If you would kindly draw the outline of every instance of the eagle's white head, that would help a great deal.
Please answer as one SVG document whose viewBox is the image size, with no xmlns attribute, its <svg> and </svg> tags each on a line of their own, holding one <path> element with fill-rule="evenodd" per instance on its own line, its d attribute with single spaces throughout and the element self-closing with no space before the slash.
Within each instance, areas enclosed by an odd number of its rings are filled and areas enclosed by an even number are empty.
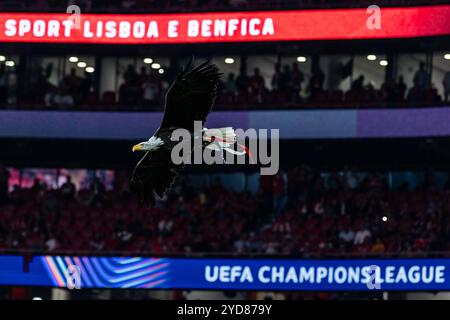
<svg viewBox="0 0 450 320">
<path fill-rule="evenodd" d="M 140 143 L 133 146 L 132 150 L 133 152 L 138 151 L 154 151 L 159 149 L 164 143 L 161 138 L 153 136 L 147 141 L 145 141 Z"/>
</svg>

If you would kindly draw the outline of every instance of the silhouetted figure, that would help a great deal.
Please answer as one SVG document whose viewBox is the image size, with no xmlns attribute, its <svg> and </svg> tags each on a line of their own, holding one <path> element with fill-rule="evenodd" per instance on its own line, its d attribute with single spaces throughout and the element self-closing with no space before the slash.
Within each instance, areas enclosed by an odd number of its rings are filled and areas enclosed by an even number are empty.
<svg viewBox="0 0 450 320">
<path fill-rule="evenodd" d="M 0 64 L 0 105 L 6 104 L 8 99 L 8 94 L 9 78 L 4 64 Z"/>
<path fill-rule="evenodd" d="M 238 92 L 241 93 L 248 93 L 249 83 L 249 79 L 246 73 L 246 72 L 245 68 L 241 68 L 240 73 L 236 80 L 236 84 Z"/>
<path fill-rule="evenodd" d="M 280 90 L 280 86 L 282 74 L 281 73 L 281 68 L 280 64 L 277 63 L 275 66 L 275 70 L 274 75 L 273 75 L 271 80 L 272 90 Z"/>
<path fill-rule="evenodd" d="M 352 82 L 351 89 L 355 91 L 359 91 L 363 90 L 365 77 L 363 76 L 365 75 L 360 75 L 357 79 Z"/>
<path fill-rule="evenodd" d="M 312 68 L 312 73 L 309 84 L 309 88 L 310 96 L 311 100 L 315 100 L 316 96 L 317 96 L 317 92 L 322 91 L 323 89 L 324 80 L 325 76 L 319 65 L 315 63 Z"/>
<path fill-rule="evenodd" d="M 444 101 L 449 101 L 450 95 L 450 71 L 447 71 L 444 76 L 443 80 L 444 94 Z"/>
<path fill-rule="evenodd" d="M 405 98 L 406 88 L 406 84 L 405 84 L 403 76 L 399 76 L 398 82 L 396 86 L 397 96 L 398 94 L 398 99 L 399 101 L 403 101 Z"/>
<path fill-rule="evenodd" d="M 75 186 L 72 181 L 70 176 L 69 174 L 66 178 L 66 182 L 61 186 L 61 191 L 62 195 L 68 198 L 73 198 L 74 195 L 76 190 Z"/>
<path fill-rule="evenodd" d="M 292 66 L 291 76 L 292 94 L 292 98 L 293 102 L 294 102 L 298 101 L 300 97 L 300 93 L 302 89 L 302 84 L 304 80 L 304 76 L 302 72 L 299 68 L 299 67 L 298 63 L 293 63 Z"/>
<path fill-rule="evenodd" d="M 429 88 L 429 82 L 430 78 L 429 74 L 425 69 L 425 64 L 424 62 L 420 62 L 419 66 L 419 70 L 417 71 L 416 72 L 414 76 L 414 80 L 413 80 L 416 86 L 421 90 L 425 90 Z"/>
</svg>

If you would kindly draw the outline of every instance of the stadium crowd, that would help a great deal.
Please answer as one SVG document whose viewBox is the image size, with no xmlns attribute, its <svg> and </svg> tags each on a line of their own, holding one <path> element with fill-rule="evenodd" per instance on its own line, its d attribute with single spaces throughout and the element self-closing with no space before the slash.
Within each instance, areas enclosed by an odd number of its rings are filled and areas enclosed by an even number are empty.
<svg viewBox="0 0 450 320">
<path fill-rule="evenodd" d="M 7 193 L 8 170 L 0 169 L 0 250 L 14 252 L 22 251 L 88 253 L 182 254 L 205 253 L 286 255 L 297 256 L 319 255 L 422 254 L 429 252 L 448 252 L 450 248 L 450 179 L 443 189 L 437 188 L 430 172 L 418 188 L 411 189 L 406 182 L 397 189 L 390 188 L 382 175 L 351 170 L 340 173 L 332 173 L 325 179 L 321 172 L 309 167 L 294 167 L 275 176 L 262 176 L 256 194 L 227 190 L 219 179 L 207 188 L 195 191 L 188 177 L 181 178 L 166 199 L 157 202 L 155 208 L 144 208 L 134 196 L 120 187 L 108 192 L 99 178 L 94 179 L 88 189 L 77 190 L 70 178 L 58 189 L 49 189 L 37 179 L 31 188 L 25 189 L 16 186 L 12 192 Z"/>
<path fill-rule="evenodd" d="M 412 87 L 408 89 L 402 75 L 396 80 L 391 78 L 384 82 L 377 90 L 372 83 L 366 81 L 364 75 L 360 75 L 351 82 L 351 86 L 348 91 L 336 90 L 328 90 L 324 89 L 325 74 L 318 65 L 313 66 L 311 73 L 308 77 L 299 69 L 298 63 L 280 65 L 276 63 L 272 77 L 269 90 L 258 68 L 253 69 L 253 74 L 248 76 L 245 71 L 241 71 L 237 77 L 231 72 L 223 83 L 219 95 L 218 104 L 260 104 L 273 105 L 282 104 L 301 107 L 324 104 L 328 106 L 345 107 L 354 107 L 360 105 L 380 106 L 386 103 L 400 103 L 404 102 L 413 103 L 438 103 L 442 100 L 436 89 L 432 87 L 429 81 L 430 75 L 425 69 L 425 64 L 421 62 L 415 74 Z M 450 70 L 442 81 L 446 91 L 450 92 Z M 335 71 L 343 80 L 349 76 L 349 71 L 344 65 L 342 70 Z"/>
<path fill-rule="evenodd" d="M 222 77 L 216 102 L 216 109 L 244 109 L 255 108 L 259 109 L 279 107 L 288 108 L 309 108 L 332 107 L 339 108 L 409 106 L 418 104 L 435 106 L 443 101 L 447 102 L 450 98 L 450 70 L 442 77 L 443 97 L 439 95 L 434 83 L 430 83 L 430 73 L 426 71 L 424 63 L 420 62 L 415 71 L 411 88 L 406 84 L 401 74 L 397 79 L 389 78 L 377 88 L 361 74 L 351 81 L 350 90 L 344 91 L 339 89 L 331 90 L 326 89 L 324 83 L 329 74 L 325 74 L 318 65 L 312 67 L 310 74 L 305 74 L 300 68 L 298 63 L 275 65 L 269 82 L 262 76 L 259 68 L 254 68 L 248 75 L 245 67 L 238 74 L 230 73 Z M 67 75 L 63 76 L 55 86 L 49 79 L 52 72 L 52 65 L 40 67 L 32 78 L 28 79 L 26 94 L 20 96 L 19 107 L 34 108 L 98 110 L 130 109 L 135 110 L 161 110 L 165 93 L 175 73 L 169 67 L 164 73 L 145 65 L 138 70 L 131 63 L 120 76 L 123 80 L 117 91 L 104 91 L 101 96 L 94 89 L 94 79 L 97 75 L 86 71 L 81 75 L 77 73 L 75 68 L 71 68 Z M 0 105 L 7 105 L 8 99 L 7 75 L 4 66 L 0 64 Z M 350 76 L 351 68 L 344 67 L 336 72 L 343 80 Z"/>
</svg>

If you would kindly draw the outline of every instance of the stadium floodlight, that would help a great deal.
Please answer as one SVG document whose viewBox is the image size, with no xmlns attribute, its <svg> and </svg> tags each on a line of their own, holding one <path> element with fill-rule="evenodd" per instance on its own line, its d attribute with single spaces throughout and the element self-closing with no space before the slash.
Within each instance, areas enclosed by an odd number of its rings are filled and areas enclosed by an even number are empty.
<svg viewBox="0 0 450 320">
<path fill-rule="evenodd" d="M 160 74 L 164 74 L 164 68 L 163 70 L 162 68 L 158 70 L 159 75 Z"/>
<path fill-rule="evenodd" d="M 371 54 L 367 56 L 367 60 L 373 61 L 377 59 L 376 55 Z"/>
<path fill-rule="evenodd" d="M 88 73 L 92 73 L 96 70 L 92 67 L 86 67 L 85 71 Z"/>
<path fill-rule="evenodd" d="M 388 61 L 386 60 L 380 60 L 379 64 L 382 66 L 387 66 L 388 65 Z"/>
<path fill-rule="evenodd" d="M 146 64 L 150 64 L 153 63 L 153 59 L 151 58 L 144 58 L 143 62 Z"/>
<path fill-rule="evenodd" d="M 69 62 L 75 63 L 79 61 L 79 58 L 74 56 L 70 57 L 69 58 Z"/>
<path fill-rule="evenodd" d="M 153 63 L 151 66 L 151 68 L 156 69 L 160 69 L 161 67 L 162 66 L 158 63 Z"/>
<path fill-rule="evenodd" d="M 227 64 L 233 64 L 234 63 L 234 59 L 229 57 L 225 58 L 224 62 Z"/>
<path fill-rule="evenodd" d="M 303 63 L 307 61 L 307 58 L 303 56 L 298 56 L 297 59 L 298 62 Z"/>
<path fill-rule="evenodd" d="M 448 53 L 444 55 L 444 59 L 446 60 L 450 60 L 450 53 Z"/>
<path fill-rule="evenodd" d="M 87 66 L 86 62 L 83 62 L 81 61 L 77 63 L 77 66 L 81 68 L 85 68 Z"/>
<path fill-rule="evenodd" d="M 385 216 L 383 216 L 382 219 L 383 222 L 385 222 L 389 219 Z"/>
<path fill-rule="evenodd" d="M 14 67 L 15 65 L 14 61 L 6 61 L 5 64 L 7 67 Z"/>
<path fill-rule="evenodd" d="M 6 60 L 6 57 L 1 55 L 0 56 L 0 62 L 2 62 Z"/>
</svg>

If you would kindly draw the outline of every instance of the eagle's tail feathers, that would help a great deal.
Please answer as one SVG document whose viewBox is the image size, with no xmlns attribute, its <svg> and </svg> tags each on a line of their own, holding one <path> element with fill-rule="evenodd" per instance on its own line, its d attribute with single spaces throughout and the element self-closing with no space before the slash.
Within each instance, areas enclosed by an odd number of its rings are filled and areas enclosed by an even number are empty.
<svg viewBox="0 0 450 320">
<path fill-rule="evenodd" d="M 203 141 L 211 143 L 206 146 L 207 150 L 208 149 L 219 151 L 223 150 L 232 154 L 240 156 L 247 154 L 250 158 L 253 163 L 254 161 L 253 156 L 248 148 L 244 145 L 237 143 L 236 134 L 232 127 L 225 127 L 221 128 L 210 129 L 204 128 L 203 131 Z M 235 150 L 233 145 L 236 144 L 242 151 Z"/>
<path fill-rule="evenodd" d="M 204 128 L 203 131 L 203 141 L 207 142 L 211 142 L 216 141 L 220 143 L 228 144 L 233 145 L 236 141 L 236 135 L 234 129 L 231 127 L 226 127 L 222 128 L 218 128 L 210 129 Z"/>
</svg>

